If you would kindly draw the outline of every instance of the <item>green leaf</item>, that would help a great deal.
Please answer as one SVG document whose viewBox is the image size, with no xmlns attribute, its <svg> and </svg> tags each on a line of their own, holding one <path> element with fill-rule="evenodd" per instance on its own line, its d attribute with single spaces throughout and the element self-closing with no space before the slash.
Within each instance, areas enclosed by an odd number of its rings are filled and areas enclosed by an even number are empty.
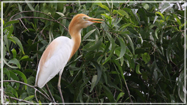
<svg viewBox="0 0 187 105">
<path fill-rule="evenodd" d="M 10 75 L 9 70 L 6 69 L 8 68 L 3 68 L 3 74 L 7 74 L 6 75 L 10 81 L 11 76 L 10 78 Z"/>
<path fill-rule="evenodd" d="M 92 92 L 92 91 L 95 86 L 97 79 L 97 75 L 94 75 L 92 78 L 92 80 L 90 92 Z"/>
<path fill-rule="evenodd" d="M 185 23 L 180 26 L 179 27 L 180 31 L 187 23 L 187 22 Z"/>
<path fill-rule="evenodd" d="M 28 55 L 24 55 L 20 60 L 20 61 L 26 59 L 30 58 L 29 57 Z"/>
<path fill-rule="evenodd" d="M 109 100 L 111 102 L 115 102 L 113 95 L 109 88 L 104 85 L 102 85 L 105 91 L 104 92 L 106 96 Z"/>
<path fill-rule="evenodd" d="M 184 94 L 186 90 L 185 88 L 184 90 L 184 78 L 185 80 L 184 76 L 185 78 L 184 73 L 184 69 L 180 74 L 178 78 L 178 93 L 179 97 L 182 102 L 185 102 L 185 98 L 184 97 L 186 96 L 183 96 L 187 94 Z M 187 79 L 187 78 L 186 77 L 186 79 Z"/>
<path fill-rule="evenodd" d="M 16 58 L 11 59 L 8 63 L 11 64 L 15 64 L 20 70 L 21 66 L 19 62 Z"/>
<path fill-rule="evenodd" d="M 142 79 L 147 80 L 148 80 L 148 74 L 147 73 L 149 72 L 142 72 Z"/>
<path fill-rule="evenodd" d="M 27 2 L 27 0 L 26 1 L 26 2 L 31 11 L 35 11 L 35 10 L 32 5 L 32 4 Z"/>
<path fill-rule="evenodd" d="M 103 65 L 110 60 L 113 54 L 114 54 L 115 46 L 116 46 L 114 40 L 109 33 L 106 33 L 108 38 L 110 41 L 110 50 L 111 50 L 109 55 L 103 63 L 102 65 Z"/>
<path fill-rule="evenodd" d="M 116 14 L 116 13 L 122 16 L 126 16 L 126 18 L 130 18 L 129 17 L 128 13 L 123 10 L 114 10 L 113 13 Z"/>
<path fill-rule="evenodd" d="M 128 41 L 131 47 L 133 54 L 135 54 L 134 47 L 134 45 L 130 37 L 129 36 L 129 35 L 124 34 Z"/>
<path fill-rule="evenodd" d="M 126 85 L 126 81 L 125 78 L 123 74 L 124 72 L 121 65 L 120 66 L 119 61 L 113 60 L 113 62 L 117 65 L 118 69 L 116 71 L 118 70 L 120 75 Z"/>
<path fill-rule="evenodd" d="M 10 70 L 9 71 L 11 79 L 10 80 L 12 79 L 15 80 L 19 81 L 19 79 L 15 74 L 15 73 Z M 16 88 L 18 91 L 20 84 L 19 83 L 11 82 L 11 86 L 14 86 L 12 85 L 16 84 Z"/>
<path fill-rule="evenodd" d="M 19 68 L 16 66 L 9 65 L 9 64 L 4 58 L 3 60 L 4 64 L 5 64 L 11 68 Z"/>
<path fill-rule="evenodd" d="M 12 24 L 11 25 L 3 29 L 3 31 L 5 32 L 5 36 L 6 34 L 8 39 L 12 34 L 14 30 L 14 28 Z"/>
<path fill-rule="evenodd" d="M 153 72 L 154 79 L 157 83 L 158 77 L 158 73 L 156 68 Z"/>
<path fill-rule="evenodd" d="M 94 66 L 95 68 L 96 66 L 97 71 L 97 75 L 96 75 L 91 79 L 93 80 L 92 83 L 90 93 L 93 89 L 98 83 L 100 81 L 102 72 L 101 69 L 100 65 L 96 62 L 93 61 L 92 63 Z M 96 79 L 96 80 L 95 81 L 95 79 Z"/>
<path fill-rule="evenodd" d="M 82 97 L 83 91 L 86 86 L 86 85 L 89 80 L 87 79 L 85 79 L 85 82 L 80 85 L 79 84 L 77 88 L 76 86 L 77 89 L 74 97 L 76 101 L 78 99 L 79 99 L 81 103 L 82 101 L 83 103 Z"/>
<path fill-rule="evenodd" d="M 27 79 L 25 75 L 25 73 L 24 75 L 21 71 L 17 70 L 11 70 L 15 73 L 16 73 L 21 76 L 24 82 L 25 83 L 27 83 Z M 27 86 L 25 85 L 25 91 L 27 88 Z"/>
<path fill-rule="evenodd" d="M 102 43 L 102 39 L 100 39 L 100 40 L 96 42 L 97 43 L 93 45 L 86 49 L 88 51 L 92 51 L 98 49 Z"/>
<path fill-rule="evenodd" d="M 163 54 L 158 47 L 157 44 L 152 41 L 151 42 L 151 43 L 158 52 L 163 55 Z"/>
<path fill-rule="evenodd" d="M 143 60 L 145 63 L 146 65 L 150 60 L 150 55 L 149 57 L 148 53 L 145 53 L 141 54 L 141 56 Z"/>
<path fill-rule="evenodd" d="M 110 11 L 108 7 L 107 6 L 102 4 L 103 3 L 94 3 L 96 4 L 102 8 L 108 11 Z"/>
<path fill-rule="evenodd" d="M 11 20 L 13 21 L 9 21 L 4 24 L 4 28 L 5 27 L 11 24 L 19 23 L 19 20 Z"/>
<path fill-rule="evenodd" d="M 155 31 L 155 36 L 158 41 L 158 33 L 159 29 L 157 28 Z"/>
<path fill-rule="evenodd" d="M 168 49 L 170 48 L 166 49 L 166 57 L 168 64 L 170 61 L 170 53 L 169 55 L 170 49 Z"/>
<path fill-rule="evenodd" d="M 126 44 L 125 44 L 123 39 L 120 37 L 118 37 L 118 39 L 120 42 L 121 51 L 120 52 L 120 56 L 115 60 L 121 59 L 124 55 L 126 51 Z"/>
<path fill-rule="evenodd" d="M 8 84 L 7 89 L 5 89 L 6 92 L 15 97 L 18 98 L 18 94 L 15 89 L 16 88 L 14 88 L 9 85 Z"/>
<path fill-rule="evenodd" d="M 120 92 L 117 97 L 116 101 L 117 103 L 119 99 L 124 96 L 125 93 L 124 92 Z"/>
<path fill-rule="evenodd" d="M 181 26 L 181 22 L 177 16 L 175 18 L 179 26 Z"/>
<path fill-rule="evenodd" d="M 31 76 L 29 78 L 28 76 L 27 83 L 27 84 L 34 85 L 35 81 L 35 77 Z M 33 95 L 34 93 L 34 89 L 30 87 L 27 87 L 27 94 L 29 95 Z"/>
<path fill-rule="evenodd" d="M 60 12 L 55 12 L 58 14 L 62 17 L 66 16 L 64 14 Z"/>
<path fill-rule="evenodd" d="M 12 51 L 13 57 L 14 58 L 16 58 L 17 54 L 16 50 L 14 48 L 10 51 Z"/>
<path fill-rule="evenodd" d="M 137 74 L 141 74 L 140 69 L 140 65 L 139 63 L 136 67 L 136 72 Z"/>
<path fill-rule="evenodd" d="M 23 100 L 31 100 L 31 102 L 34 97 L 34 95 L 31 95 L 27 97 Z"/>
<path fill-rule="evenodd" d="M 107 19 L 110 20 L 112 20 L 112 18 L 109 14 L 105 13 L 107 14 L 100 14 L 103 16 Z"/>
<path fill-rule="evenodd" d="M 165 20 L 165 18 L 161 12 L 157 12 L 154 14 L 158 14 L 163 18 L 161 19 Z"/>
<path fill-rule="evenodd" d="M 143 3 L 143 8 L 147 10 L 148 8 L 149 10 L 149 5 L 147 3 Z"/>
<path fill-rule="evenodd" d="M 10 39 L 10 40 L 19 46 L 23 54 L 25 54 L 24 51 L 22 44 L 18 38 L 13 36 L 8 38 Z"/>
<path fill-rule="evenodd" d="M 85 35 L 84 34 L 83 41 L 84 41 L 97 29 L 94 29 L 90 31 Z"/>
<path fill-rule="evenodd" d="M 122 30 L 131 25 L 131 23 L 129 23 L 122 25 L 123 26 L 119 29 Z"/>
<path fill-rule="evenodd" d="M 7 50 L 9 52 L 10 52 L 9 49 L 9 44 L 8 40 L 7 35 L 4 35 L 3 37 L 4 41 L 3 45 L 5 46 L 3 48 L 5 52 Z M 4 49 L 5 47 L 6 44 L 6 50 Z"/>
<path fill-rule="evenodd" d="M 179 31 L 181 28 L 181 22 L 177 15 L 175 14 L 172 15 L 175 17 L 175 21 L 177 22 L 179 26 Z"/>
<path fill-rule="evenodd" d="M 19 11 L 22 12 L 22 7 L 19 3 L 18 5 Z"/>
</svg>

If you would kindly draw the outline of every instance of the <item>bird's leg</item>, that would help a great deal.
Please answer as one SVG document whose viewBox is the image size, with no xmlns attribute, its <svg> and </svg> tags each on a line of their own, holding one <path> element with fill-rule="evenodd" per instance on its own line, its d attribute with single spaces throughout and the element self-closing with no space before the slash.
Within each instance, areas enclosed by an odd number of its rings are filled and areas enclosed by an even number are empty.
<svg viewBox="0 0 187 105">
<path fill-rule="evenodd" d="M 61 89 L 61 79 L 62 71 L 60 71 L 59 76 L 58 84 L 58 88 L 62 101 L 63 104 L 64 102 L 64 100 Z"/>
</svg>

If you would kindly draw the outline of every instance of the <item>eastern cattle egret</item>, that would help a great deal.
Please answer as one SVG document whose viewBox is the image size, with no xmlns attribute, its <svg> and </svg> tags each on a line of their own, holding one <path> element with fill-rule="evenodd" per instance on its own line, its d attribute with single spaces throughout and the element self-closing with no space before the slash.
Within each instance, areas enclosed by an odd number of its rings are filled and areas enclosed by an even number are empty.
<svg viewBox="0 0 187 105">
<path fill-rule="evenodd" d="M 63 104 L 64 102 L 63 96 L 61 90 L 61 84 L 60 86 L 61 80 L 61 76 L 65 66 L 70 59 L 75 53 L 78 49 L 80 45 L 81 41 L 81 32 L 82 28 L 85 28 L 90 25 L 94 23 L 101 23 L 102 19 L 92 18 L 84 14 L 76 14 L 78 15 L 74 16 L 69 25 L 69 33 L 71 37 L 71 39 L 67 38 L 69 37 L 61 36 L 53 40 L 48 46 L 43 53 L 39 62 L 39 63 L 36 76 L 35 85 L 41 88 L 56 75 L 59 73 L 58 88 Z"/>
</svg>

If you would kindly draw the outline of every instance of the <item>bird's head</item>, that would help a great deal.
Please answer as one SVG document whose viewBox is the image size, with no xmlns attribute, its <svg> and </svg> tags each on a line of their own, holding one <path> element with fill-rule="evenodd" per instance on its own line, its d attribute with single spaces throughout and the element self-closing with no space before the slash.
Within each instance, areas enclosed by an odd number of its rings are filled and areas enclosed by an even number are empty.
<svg viewBox="0 0 187 105">
<path fill-rule="evenodd" d="M 94 23 L 103 23 L 101 21 L 104 19 L 99 19 L 90 17 L 84 14 L 78 14 L 74 16 L 70 23 L 69 27 L 69 31 L 73 30 L 71 29 L 76 30 L 82 30 L 80 29 L 85 28 Z"/>
</svg>

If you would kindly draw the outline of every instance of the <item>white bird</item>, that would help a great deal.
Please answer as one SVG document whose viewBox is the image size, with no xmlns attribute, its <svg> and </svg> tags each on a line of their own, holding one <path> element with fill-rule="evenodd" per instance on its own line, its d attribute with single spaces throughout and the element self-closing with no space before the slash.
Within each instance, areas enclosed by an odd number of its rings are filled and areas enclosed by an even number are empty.
<svg viewBox="0 0 187 105">
<path fill-rule="evenodd" d="M 69 33 L 71 37 L 71 39 L 67 38 L 69 37 L 62 36 L 58 37 L 51 42 L 47 47 L 43 53 L 39 62 L 35 82 L 35 86 L 37 86 L 40 88 L 41 88 L 55 76 L 59 73 L 58 88 L 59 91 L 62 99 L 63 104 L 64 103 L 63 94 L 62 96 L 60 81 L 61 83 L 61 76 L 63 72 L 65 66 L 70 59 L 75 53 L 78 49 L 80 45 L 81 41 L 81 32 L 82 28 L 85 28 L 90 25 L 94 23 L 101 23 L 102 19 L 92 18 L 84 14 L 76 14 L 78 15 L 74 16 L 69 25 Z"/>
</svg>

